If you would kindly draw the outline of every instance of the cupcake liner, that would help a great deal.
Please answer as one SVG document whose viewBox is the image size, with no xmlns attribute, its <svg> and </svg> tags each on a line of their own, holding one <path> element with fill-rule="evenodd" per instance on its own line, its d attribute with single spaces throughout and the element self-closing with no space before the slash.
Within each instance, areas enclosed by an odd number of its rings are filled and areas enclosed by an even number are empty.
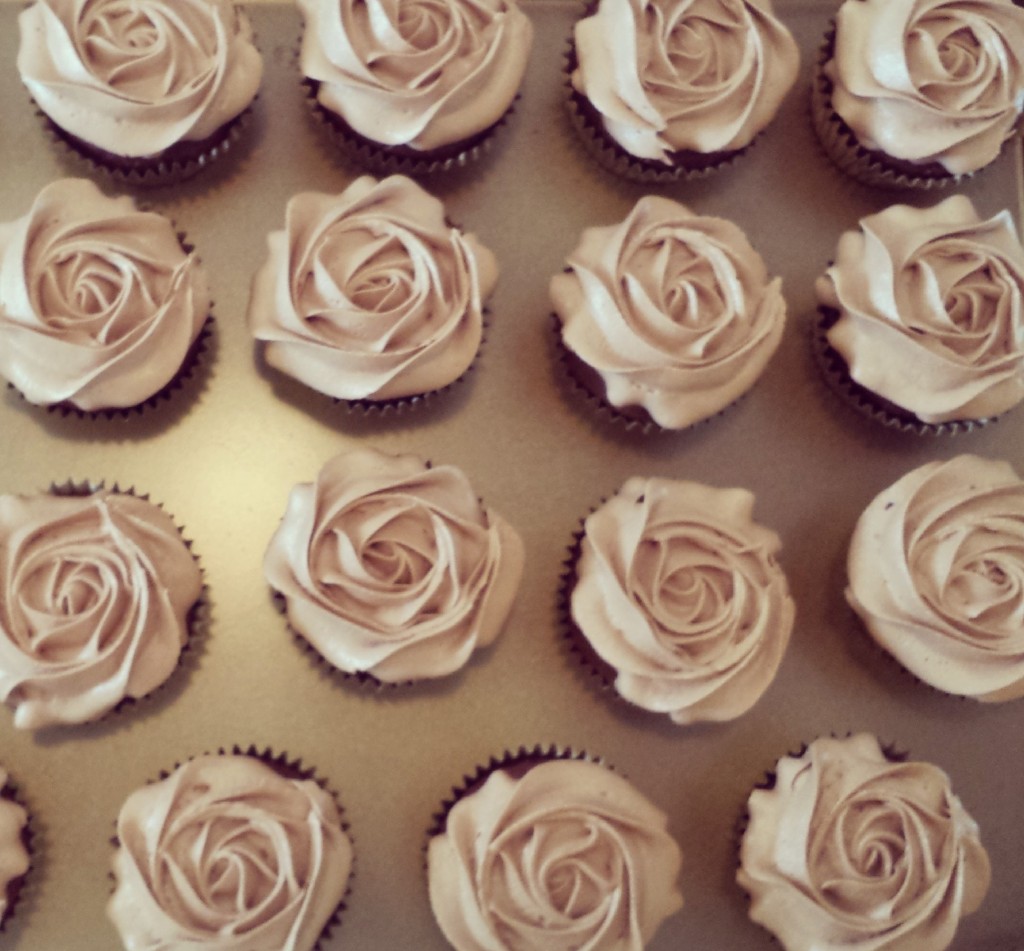
<svg viewBox="0 0 1024 951">
<path fill-rule="evenodd" d="M 0 789 L 0 800 L 6 800 L 15 803 L 26 811 L 27 816 L 25 825 L 20 829 L 20 841 L 28 854 L 29 862 L 28 869 L 22 874 L 11 879 L 6 885 L 6 906 L 0 917 L 0 935 L 5 932 L 26 892 L 35 866 L 35 832 L 32 811 L 21 793 L 20 789 L 8 771 L 7 781 Z"/>
</svg>

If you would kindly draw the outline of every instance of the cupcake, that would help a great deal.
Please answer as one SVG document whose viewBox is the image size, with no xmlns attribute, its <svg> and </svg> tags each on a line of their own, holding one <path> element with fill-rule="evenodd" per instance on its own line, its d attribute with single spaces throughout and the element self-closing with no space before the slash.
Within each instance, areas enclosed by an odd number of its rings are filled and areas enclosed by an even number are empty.
<svg viewBox="0 0 1024 951">
<path fill-rule="evenodd" d="M 312 951 L 338 918 L 350 879 L 353 850 L 334 797 L 304 769 L 281 758 L 239 752 L 202 755 L 179 766 L 168 775 L 131 793 L 119 812 L 113 870 L 115 886 L 106 910 L 127 949 L 215 948 L 219 951 Z"/>
<path fill-rule="evenodd" d="M 364 175 L 337 196 L 302 192 L 287 202 L 285 229 L 269 235 L 269 255 L 254 277 L 248 310 L 249 328 L 262 346 L 267 363 L 310 387 L 335 398 L 376 406 L 386 402 L 408 401 L 444 388 L 462 376 L 472 364 L 483 337 L 483 304 L 496 284 L 498 269 L 495 257 L 473 237 L 448 224 L 443 204 L 406 176 L 392 176 L 380 182 Z"/>
<path fill-rule="evenodd" d="M 86 179 L 61 179 L 41 189 L 27 214 L 0 226 L 0 373 L 32 404 L 91 413 L 120 410 L 152 404 L 192 369 L 211 304 L 205 275 L 194 252 L 182 243 L 171 222 L 157 213 L 138 210 L 130 197 L 107 197 Z"/>
<path fill-rule="evenodd" d="M 954 183 L 990 164 L 1013 133 L 1024 105 L 1024 9 L 1005 0 L 845 0 L 823 46 L 813 86 L 812 111 L 813 124 L 827 155 L 841 170 L 869 186 L 928 188 Z"/>
<path fill-rule="evenodd" d="M 1024 484 L 1008 463 L 962 454 L 947 461 L 930 462 L 905 475 L 870 502 L 859 519 L 849 547 L 846 597 L 875 641 L 921 681 L 948 693 L 994 702 L 1024 697 L 1024 594 L 1020 588 L 1024 572 Z"/>
<path fill-rule="evenodd" d="M 563 272 L 551 278 L 550 291 L 571 378 L 627 423 L 681 430 L 718 413 L 752 388 L 781 341 L 786 311 L 779 278 L 769 279 L 763 262 L 736 225 L 720 218 L 697 215 L 679 203 L 659 196 L 644 196 L 621 224 L 585 229 Z"/>
<path fill-rule="evenodd" d="M 771 121 L 798 76 L 799 50 L 789 30 L 774 16 L 770 0 L 599 0 L 575 26 L 568 59 L 571 118 L 595 157 L 609 170 L 641 182 L 665 181 L 707 173 L 739 155 Z"/>
<path fill-rule="evenodd" d="M 171 518 L 159 507 L 136 495 L 102 489 L 86 494 L 60 495 L 51 493 L 0 496 L 0 574 L 5 588 L 0 593 L 0 698 L 13 709 L 14 726 L 28 729 L 98 720 L 121 703 L 150 694 L 171 677 L 188 637 L 191 610 L 201 596 L 203 584 L 199 566 Z"/>
<path fill-rule="evenodd" d="M 412 455 L 388 455 L 369 448 L 356 448 L 326 462 L 314 482 L 293 487 L 286 512 L 266 551 L 263 569 L 270 587 L 283 598 L 290 627 L 332 666 L 345 674 L 368 675 L 382 684 L 444 677 L 464 666 L 473 651 L 495 641 L 510 611 L 522 576 L 524 554 L 521 539 L 506 521 L 480 501 L 465 475 L 453 466 L 433 466 Z"/>
<path fill-rule="evenodd" d="M 98 168 L 133 183 L 158 184 L 182 180 L 197 172 L 229 148 L 238 131 L 240 117 L 254 99 L 261 81 L 262 61 L 252 42 L 252 31 L 247 17 L 228 0 L 135 0 L 127 8 L 123 0 L 35 0 L 19 17 L 21 39 L 17 62 L 22 81 L 58 136 Z"/>
<path fill-rule="evenodd" d="M 665 919 L 679 911 L 683 903 L 677 882 L 681 866 L 681 850 L 666 830 L 667 817 L 627 781 L 598 763 L 538 749 L 496 761 L 458 792 L 429 840 L 427 855 L 429 900 L 438 925 L 455 951 L 627 951 L 640 951 Z"/>
<path fill-rule="evenodd" d="M 741 489 L 719 489 L 680 480 L 632 477 L 611 498 L 586 518 L 578 555 L 569 572 L 571 620 L 584 641 L 585 655 L 622 698 L 645 710 L 667 715 L 678 724 L 733 719 L 749 710 L 772 682 L 790 638 L 795 610 L 785 577 L 775 557 L 781 546 L 778 535 L 752 521 L 753 494 Z"/>
<path fill-rule="evenodd" d="M 532 23 L 513 0 L 444 0 L 433 5 L 386 0 L 371 9 L 351 0 L 297 0 L 304 20 L 300 65 L 316 114 L 324 121 L 341 147 L 354 159 L 377 172 L 427 173 L 463 164 L 479 155 L 510 110 L 524 76 L 532 40 Z"/>
<path fill-rule="evenodd" d="M 889 426 L 915 432 L 948 432 L 972 428 L 1012 408 L 1024 398 L 1024 254 L 1008 211 L 983 220 L 966 196 L 955 195 L 929 209 L 895 205 L 860 220 L 859 227 L 841 235 L 835 260 L 815 285 L 822 315 L 817 335 L 820 360 L 827 381 L 855 407 Z"/>
<path fill-rule="evenodd" d="M 978 838 L 978 826 L 952 792 L 947 774 L 930 763 L 904 761 L 883 750 L 870 733 L 841 738 L 819 737 L 799 755 L 783 756 L 767 786 L 753 790 L 748 801 L 748 823 L 742 839 L 737 880 L 750 897 L 749 917 L 772 933 L 786 951 L 846 951 L 850 949 L 940 951 L 950 946 L 961 917 L 978 909 L 991 881 L 989 859 Z"/>
<path fill-rule="evenodd" d="M 4 768 L 0 766 L 0 932 L 15 908 L 24 880 L 30 866 L 30 857 L 28 849 L 28 812 L 15 798 L 15 792 L 8 773 Z"/>
</svg>

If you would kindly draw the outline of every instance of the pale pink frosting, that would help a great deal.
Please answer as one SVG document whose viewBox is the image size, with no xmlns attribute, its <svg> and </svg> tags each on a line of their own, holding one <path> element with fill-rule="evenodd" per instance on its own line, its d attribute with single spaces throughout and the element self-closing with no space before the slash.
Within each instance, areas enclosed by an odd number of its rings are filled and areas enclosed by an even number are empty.
<svg viewBox="0 0 1024 951">
<path fill-rule="evenodd" d="M 615 670 L 615 689 L 627 700 L 643 708 L 669 715 L 676 723 L 731 719 L 749 710 L 772 682 L 790 637 L 795 608 L 776 556 L 782 544 L 776 534 L 752 521 L 753 494 L 741 489 L 720 489 L 678 480 L 633 477 L 611 498 L 586 519 L 571 601 L 572 618 L 598 655 Z"/>
<path fill-rule="evenodd" d="M 498 635 L 512 606 L 523 570 L 524 546 L 512 526 L 479 500 L 464 473 L 452 466 L 433 466 L 412 455 L 388 455 L 367 447 L 342 453 L 325 464 L 314 483 L 295 485 L 290 495 L 287 510 L 265 554 L 264 571 L 270 586 L 285 597 L 289 622 L 329 663 L 348 673 L 367 673 L 387 683 L 445 676 L 462 667 L 475 649 L 490 644 Z"/>
<path fill-rule="evenodd" d="M 561 325 L 562 343 L 603 378 L 608 402 L 616 407 L 640 406 L 663 428 L 683 428 L 715 414 L 750 389 L 780 343 L 786 318 L 780 278 L 769 279 L 763 262 L 737 226 L 723 219 L 697 215 L 679 203 L 659 196 L 644 196 L 620 224 L 585 229 L 578 246 L 568 259 L 568 270 L 551 278 L 550 294 Z"/>
<path fill-rule="evenodd" d="M 858 228 L 841 235 L 835 260 L 816 285 L 819 302 L 840 312 L 838 321 L 828 332 L 828 342 L 845 359 L 851 379 L 928 423 L 962 419 L 981 419 L 998 415 L 1024 399 L 1024 253 L 1008 211 L 982 220 L 967 197 L 956 194 L 929 209 L 896 204 L 861 220 Z"/>
<path fill-rule="evenodd" d="M 206 279 L 195 255 L 183 250 L 171 222 L 157 213 L 138 211 L 131 197 L 108 198 L 85 179 L 61 179 L 43 188 L 25 216 L 0 226 L 0 371 L 30 402 L 43 405 L 69 403 L 85 411 L 135 406 L 158 392 L 175 376 L 209 314 L 210 302 Z"/>
<path fill-rule="evenodd" d="M 927 463 L 905 475 L 873 500 L 859 519 L 849 548 L 847 598 L 873 637 L 921 680 L 943 691 L 996 702 L 1024 696 L 1024 484 L 1008 463 L 963 454 L 948 461 Z"/>
<path fill-rule="evenodd" d="M 940 951 L 950 945 L 961 917 L 978 909 L 990 883 L 990 863 L 978 836 L 978 826 L 952 792 L 945 772 L 926 762 L 890 762 L 872 735 L 861 734 L 844 739 L 818 738 L 799 756 L 786 756 L 777 763 L 774 786 L 753 791 L 748 801 L 749 823 L 742 841 L 738 882 L 751 895 L 750 917 L 773 933 L 787 951 Z"/>
<path fill-rule="evenodd" d="M 7 887 L 12 881 L 24 875 L 28 870 L 31 861 L 21 836 L 28 820 L 27 811 L 18 803 L 7 797 L 0 799 L 0 922 L 8 912 Z M 0 789 L 6 786 L 9 778 L 7 771 L 0 767 Z"/>
<path fill-rule="evenodd" d="M 640 158 L 671 164 L 673 152 L 689 150 L 706 153 L 742 149 L 771 121 L 796 78 L 799 64 L 798 46 L 786 27 L 773 15 L 770 0 L 602 0 L 594 14 L 576 23 L 574 38 L 578 67 L 572 74 L 573 87 L 599 111 L 606 131 L 624 150 Z"/>
<path fill-rule="evenodd" d="M 267 362 L 321 392 L 342 399 L 388 399 L 420 394 L 444 387 L 462 375 L 475 358 L 483 333 L 483 302 L 496 285 L 498 269 L 495 257 L 473 237 L 446 223 L 444 205 L 410 179 L 396 175 L 379 182 L 368 176 L 359 178 L 337 196 L 315 193 L 296 194 L 287 205 L 285 230 L 269 234 L 269 256 L 254 277 L 248 312 L 249 329 L 264 343 Z"/>
<path fill-rule="evenodd" d="M 116 883 L 107 911 L 128 951 L 174 951 L 197 947 L 219 951 L 311 951 L 345 895 L 352 865 L 352 844 L 342 826 L 337 804 L 315 781 L 286 778 L 251 755 L 203 755 L 180 766 L 166 778 L 131 793 L 119 813 L 117 827 L 118 848 L 112 864 Z"/>
<path fill-rule="evenodd" d="M 1009 0 L 845 0 L 837 14 L 834 58 L 825 65 L 826 75 L 833 81 L 832 108 L 848 125 L 861 145 L 913 163 L 939 163 L 952 175 L 973 172 L 994 160 L 1024 109 L 1024 11 Z"/>
<path fill-rule="evenodd" d="M 0 495 L 0 697 L 14 709 L 14 726 L 21 728 L 84 722 L 99 718 L 125 698 L 142 697 L 161 685 L 175 668 L 188 634 L 187 614 L 200 595 L 203 584 L 199 567 L 169 516 L 153 504 L 132 495 L 101 491 L 86 497 Z"/>
<path fill-rule="evenodd" d="M 181 141 L 204 140 L 244 110 L 255 97 L 262 76 L 262 61 L 253 44 L 249 19 L 226 0 L 37 0 L 20 15 L 21 41 L 17 63 L 22 79 L 41 110 L 64 130 L 90 144 L 119 156 L 150 157 Z"/>
<path fill-rule="evenodd" d="M 683 903 L 677 883 L 682 861 L 679 847 L 666 830 L 667 817 L 628 782 L 603 766 L 584 761 L 558 759 L 532 765 L 519 779 L 499 768 L 480 787 L 458 800 L 447 815 L 445 831 L 431 838 L 428 850 L 429 897 L 436 921 L 456 951 L 640 951 L 665 919 L 679 910 Z"/>
<path fill-rule="evenodd" d="M 297 0 L 305 22 L 300 62 L 304 75 L 319 83 L 317 98 L 321 105 L 340 116 L 352 129 L 376 143 L 427 151 L 467 139 L 495 124 L 509 108 L 522 81 L 532 41 L 532 23 L 512 0 L 329 0 Z"/>
</svg>

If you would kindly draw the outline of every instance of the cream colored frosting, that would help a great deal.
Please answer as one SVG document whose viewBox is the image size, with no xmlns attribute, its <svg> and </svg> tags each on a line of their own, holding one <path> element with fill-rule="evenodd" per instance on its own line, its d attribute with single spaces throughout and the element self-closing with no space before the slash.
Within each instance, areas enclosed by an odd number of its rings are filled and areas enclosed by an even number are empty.
<svg viewBox="0 0 1024 951">
<path fill-rule="evenodd" d="M 17 63 L 22 79 L 41 110 L 61 128 L 88 143 L 119 156 L 150 157 L 181 141 L 204 140 L 252 103 L 261 81 L 262 64 L 247 17 L 226 0 L 37 0 L 20 15 L 21 40 Z"/>
<path fill-rule="evenodd" d="M 671 164 L 673 152 L 690 151 L 708 153 L 741 149 L 769 124 L 796 78 L 799 65 L 799 50 L 790 32 L 773 14 L 769 0 L 602 0 L 594 14 L 579 21 L 573 33 L 578 66 L 571 75 L 574 89 L 588 99 L 601 116 L 606 131 L 625 151 L 640 158 Z"/>
<path fill-rule="evenodd" d="M 338 398 L 379 400 L 425 393 L 446 386 L 463 374 L 473 361 L 482 338 L 483 302 L 496 285 L 498 269 L 494 256 L 473 237 L 446 223 L 444 205 L 407 177 L 393 176 L 379 182 L 368 176 L 357 179 L 338 196 L 302 192 L 288 201 L 285 230 L 270 234 L 268 257 L 254 278 L 248 313 L 249 327 L 258 340 L 264 341 L 267 362 L 319 391 Z"/>
<path fill-rule="evenodd" d="M 0 922 L 8 912 L 7 889 L 11 882 L 27 873 L 30 863 L 30 858 L 22 839 L 22 832 L 28 821 L 27 812 L 20 804 L 9 798 L 0 798 Z M 9 777 L 7 771 L 0 767 L 0 789 L 7 785 Z"/>
<path fill-rule="evenodd" d="M 138 211 L 130 197 L 108 198 L 85 179 L 61 179 L 43 188 L 25 216 L 0 226 L 0 373 L 32 403 L 47 405 L 68 402 L 85 411 L 135 406 L 161 390 L 175 376 L 208 315 L 210 302 L 205 276 L 194 254 L 184 252 L 171 222 L 157 213 Z"/>
<path fill-rule="evenodd" d="M 849 548 L 847 598 L 876 640 L 922 681 L 947 692 L 995 702 L 1024 696 L 1024 484 L 1008 463 L 963 454 L 947 461 L 931 462 L 910 472 L 880 494 L 868 505 L 858 522 Z"/>
<path fill-rule="evenodd" d="M 305 76 L 319 83 L 317 97 L 320 104 L 341 117 L 354 131 L 379 144 L 426 151 L 465 140 L 491 127 L 509 109 L 522 81 L 532 41 L 532 24 L 513 0 L 445 0 L 441 2 L 409 2 L 405 0 L 297 0 L 305 22 L 299 65 Z"/>
<path fill-rule="evenodd" d="M 287 510 L 268 547 L 263 567 L 269 585 L 285 597 L 289 622 L 330 663 L 349 674 L 366 672 L 385 683 L 446 676 L 463 666 L 476 648 L 488 645 L 498 636 L 512 605 L 522 575 L 524 555 L 523 544 L 511 525 L 479 501 L 466 476 L 454 466 L 433 466 L 412 455 L 390 455 L 368 448 L 356 448 L 330 459 L 321 470 L 315 483 L 295 485 L 289 497 Z"/>
<path fill-rule="evenodd" d="M 445 831 L 431 838 L 428 849 L 429 898 L 436 919 L 447 940 L 459 951 L 639 951 L 667 917 L 677 912 L 683 903 L 677 882 L 682 860 L 679 847 L 666 830 L 666 816 L 622 778 L 599 764 L 574 760 L 552 760 L 531 766 L 519 779 L 499 768 L 479 788 L 457 801 L 448 814 Z"/>
<path fill-rule="evenodd" d="M 14 725 L 20 729 L 85 722 L 99 718 L 124 699 L 141 697 L 161 685 L 175 668 L 188 633 L 186 616 L 203 589 L 200 569 L 169 516 L 156 506 L 132 495 L 101 491 L 86 497 L 0 495 L 0 691 L 0 698 L 14 709 Z"/>
<path fill-rule="evenodd" d="M 551 278 L 550 291 L 565 346 L 603 377 L 608 402 L 617 407 L 640 406 L 663 428 L 683 428 L 715 414 L 752 387 L 780 342 L 785 321 L 785 306 L 779 277 L 769 281 L 763 262 L 737 226 L 723 219 L 697 215 L 671 199 L 645 195 L 621 224 L 584 229 L 580 243 L 568 259 L 568 271 Z"/>
<path fill-rule="evenodd" d="M 782 545 L 776 534 L 752 521 L 753 494 L 741 489 L 719 489 L 680 480 L 632 477 L 612 497 L 586 519 L 571 600 L 572 617 L 598 655 L 615 669 L 615 690 L 628 701 L 648 710 L 668 714 L 676 723 L 731 719 L 747 711 L 762 695 L 774 677 L 790 637 L 795 610 L 785 577 L 775 558 Z"/>
<path fill-rule="evenodd" d="M 1009 0 L 846 0 L 838 10 L 834 57 L 826 66 L 826 75 L 833 81 L 832 106 L 863 146 L 912 163 L 939 162 L 950 174 L 969 174 L 995 159 L 1024 108 L 1024 11 Z"/>
<path fill-rule="evenodd" d="M 749 823 L 742 841 L 738 882 L 751 895 L 750 917 L 773 933 L 787 951 L 940 951 L 950 945 L 961 917 L 978 909 L 990 883 L 990 864 L 978 836 L 978 826 L 952 792 L 945 772 L 926 762 L 889 762 L 873 735 L 861 734 L 843 739 L 819 738 L 800 756 L 786 756 L 778 762 L 774 787 L 754 790 L 748 801 Z"/>
<path fill-rule="evenodd" d="M 311 951 L 346 893 L 352 862 L 352 848 L 333 798 L 312 780 L 287 779 L 251 755 L 203 755 L 180 766 L 166 778 L 135 791 L 125 801 L 117 821 L 118 846 L 113 863 L 116 886 L 108 905 L 108 917 L 114 922 L 128 951 L 171 951 L 199 947 L 224 951 Z"/>
<path fill-rule="evenodd" d="M 967 197 L 955 195 L 928 209 L 896 205 L 862 219 L 858 228 L 842 234 L 834 262 L 816 284 L 819 302 L 840 312 L 838 321 L 828 332 L 828 342 L 845 359 L 851 379 L 928 423 L 996 416 L 1024 399 L 1024 254 L 1008 211 L 982 220 Z"/>
</svg>

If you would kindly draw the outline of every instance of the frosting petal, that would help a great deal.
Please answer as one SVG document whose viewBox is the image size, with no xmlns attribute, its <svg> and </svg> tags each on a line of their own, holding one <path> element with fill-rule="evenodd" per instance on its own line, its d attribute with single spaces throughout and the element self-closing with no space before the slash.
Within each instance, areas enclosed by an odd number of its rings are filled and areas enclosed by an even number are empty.
<svg viewBox="0 0 1024 951">
<path fill-rule="evenodd" d="M 9 911 L 7 893 L 7 888 L 12 881 L 25 875 L 29 868 L 30 858 L 22 839 L 23 832 L 28 820 L 27 812 L 20 804 L 9 798 L 0 798 L 0 922 Z M 8 784 L 9 775 L 4 768 L 0 766 L 0 790 Z"/>
</svg>

